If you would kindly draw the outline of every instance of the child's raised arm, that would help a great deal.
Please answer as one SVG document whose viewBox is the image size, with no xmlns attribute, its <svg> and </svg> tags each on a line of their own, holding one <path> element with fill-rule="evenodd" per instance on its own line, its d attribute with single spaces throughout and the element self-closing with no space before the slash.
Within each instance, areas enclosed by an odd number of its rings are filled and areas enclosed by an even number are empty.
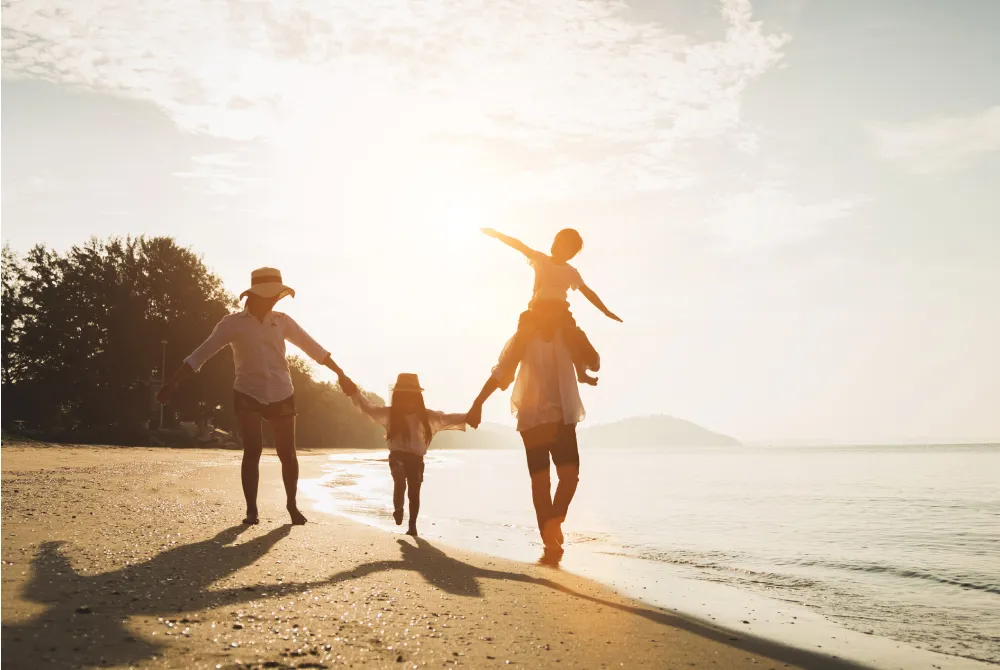
<svg viewBox="0 0 1000 670">
<path fill-rule="evenodd" d="M 390 407 L 386 406 L 376 406 L 371 403 L 357 387 L 352 381 L 352 393 L 347 393 L 356 408 L 369 417 L 369 418 L 387 428 L 390 416 Z"/>
<path fill-rule="evenodd" d="M 595 306 L 610 319 L 620 322 L 623 320 L 616 315 L 607 308 L 599 297 L 594 291 L 584 284 L 580 284 L 579 291 Z"/>
<path fill-rule="evenodd" d="M 485 234 L 498 240 L 506 244 L 512 248 L 520 252 L 530 259 L 542 254 L 541 253 L 529 247 L 519 240 L 499 232 L 490 228 L 482 228 L 481 231 Z"/>
<path fill-rule="evenodd" d="M 433 410 L 428 410 L 428 420 L 432 433 L 436 433 L 445 430 L 457 430 L 464 431 L 467 424 L 468 417 L 467 413 L 445 413 Z"/>
</svg>

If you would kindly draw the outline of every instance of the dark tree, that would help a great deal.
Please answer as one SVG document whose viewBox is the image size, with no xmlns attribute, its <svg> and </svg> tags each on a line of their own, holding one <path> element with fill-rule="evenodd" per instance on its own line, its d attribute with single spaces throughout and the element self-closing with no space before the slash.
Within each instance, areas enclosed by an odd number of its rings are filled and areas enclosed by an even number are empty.
<svg viewBox="0 0 1000 670">
<path fill-rule="evenodd" d="M 21 258 L 7 247 L 3 249 L 2 306 L 3 367 L 2 374 L 3 427 L 27 426 L 51 437 L 81 442 L 135 444 L 147 442 L 149 424 L 159 416 L 152 399 L 161 370 L 162 340 L 167 342 L 166 368 L 171 371 L 208 335 L 216 322 L 238 305 L 196 254 L 167 237 L 91 240 L 62 254 L 39 244 Z M 304 413 L 299 432 L 317 446 L 376 446 L 369 426 L 333 386 L 316 383 L 301 362 L 293 365 L 293 378 Z M 232 428 L 232 356 L 221 351 L 176 395 L 165 416 L 169 426 L 180 420 L 212 423 L 221 428 Z"/>
</svg>

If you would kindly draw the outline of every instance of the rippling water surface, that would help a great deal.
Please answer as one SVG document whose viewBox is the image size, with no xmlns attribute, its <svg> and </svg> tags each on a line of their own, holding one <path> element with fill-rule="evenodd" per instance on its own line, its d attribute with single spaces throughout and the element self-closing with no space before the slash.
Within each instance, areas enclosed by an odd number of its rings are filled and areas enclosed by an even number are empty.
<svg viewBox="0 0 1000 670">
<path fill-rule="evenodd" d="M 565 528 L 570 542 L 595 544 L 602 551 L 684 566 L 700 579 L 722 582 L 806 606 L 847 627 L 953 655 L 1000 663 L 1000 447 L 992 446 L 909 447 L 630 449 L 591 449 L 582 454 L 581 484 Z M 430 452 L 421 515 L 423 524 L 456 524 L 476 532 L 515 535 L 534 540 L 536 534 L 523 454 L 516 451 Z M 334 460 L 329 490 L 350 512 L 378 516 L 389 514 L 391 485 L 383 454 Z"/>
</svg>

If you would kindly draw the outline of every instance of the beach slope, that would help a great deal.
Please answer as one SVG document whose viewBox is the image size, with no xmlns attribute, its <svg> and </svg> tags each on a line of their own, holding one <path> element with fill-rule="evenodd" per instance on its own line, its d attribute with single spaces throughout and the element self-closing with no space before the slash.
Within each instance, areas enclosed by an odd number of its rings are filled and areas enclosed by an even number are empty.
<svg viewBox="0 0 1000 670">
<path fill-rule="evenodd" d="M 742 636 L 622 598 L 603 586 L 556 570 L 477 555 L 312 512 L 308 526 L 287 526 L 277 458 L 266 453 L 261 472 L 261 525 L 245 528 L 239 478 L 239 452 L 4 444 L 2 451 L 2 662 L 6 668 L 131 667 L 212 668 L 454 667 L 663 668 L 848 668 L 839 660 Z M 324 454 L 301 455 L 303 477 L 318 473 Z"/>
</svg>

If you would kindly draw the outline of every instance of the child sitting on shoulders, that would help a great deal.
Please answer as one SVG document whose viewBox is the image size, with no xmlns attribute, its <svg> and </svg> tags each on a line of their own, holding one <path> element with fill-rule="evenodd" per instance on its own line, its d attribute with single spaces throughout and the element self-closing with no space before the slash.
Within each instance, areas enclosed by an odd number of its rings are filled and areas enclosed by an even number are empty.
<svg viewBox="0 0 1000 670">
<path fill-rule="evenodd" d="M 578 290 L 605 315 L 616 321 L 621 322 L 620 318 L 608 309 L 594 291 L 585 284 L 579 272 L 568 262 L 582 250 L 583 242 L 579 232 L 574 229 L 562 229 L 555 237 L 549 254 L 532 249 L 519 240 L 487 228 L 481 230 L 487 235 L 501 241 L 524 254 L 535 271 L 533 295 L 527 310 L 520 315 L 516 339 L 517 346 L 524 347 L 531 335 L 542 321 L 557 324 L 561 330 L 563 341 L 569 350 L 580 382 L 597 385 L 597 378 L 589 375 L 589 371 L 597 372 L 600 368 L 600 357 L 583 331 L 577 325 L 569 309 L 568 294 L 569 289 Z"/>
</svg>

